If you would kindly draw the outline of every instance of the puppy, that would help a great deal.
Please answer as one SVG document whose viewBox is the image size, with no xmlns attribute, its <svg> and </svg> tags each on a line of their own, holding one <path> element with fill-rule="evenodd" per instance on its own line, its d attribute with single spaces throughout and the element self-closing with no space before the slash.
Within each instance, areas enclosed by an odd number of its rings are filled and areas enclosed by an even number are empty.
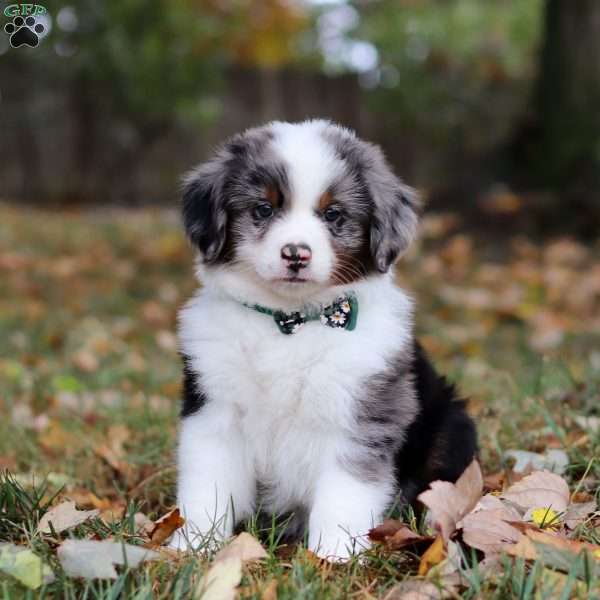
<svg viewBox="0 0 600 600">
<path fill-rule="evenodd" d="M 184 365 L 184 389 L 178 456 L 178 501 L 188 524 L 171 542 L 177 549 L 232 535 L 235 525 L 259 511 L 286 518 L 286 534 L 307 535 L 309 547 L 321 557 L 344 559 L 368 545 L 365 535 L 393 504 L 410 502 L 434 479 L 456 480 L 477 451 L 475 428 L 453 388 L 437 375 L 412 335 L 412 301 L 395 285 L 392 266 L 416 235 L 418 206 L 417 195 L 394 175 L 379 148 L 358 139 L 352 131 L 318 119 L 295 124 L 274 122 L 233 137 L 206 163 L 193 170 L 184 181 L 183 220 L 188 237 L 199 252 L 197 275 L 204 285 L 180 312 L 179 336 Z"/>
</svg>

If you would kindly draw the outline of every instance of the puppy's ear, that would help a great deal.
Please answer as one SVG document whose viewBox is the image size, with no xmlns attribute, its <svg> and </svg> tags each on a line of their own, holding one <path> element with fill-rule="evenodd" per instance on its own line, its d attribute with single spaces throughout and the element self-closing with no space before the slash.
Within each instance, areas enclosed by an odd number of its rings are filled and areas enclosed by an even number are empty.
<svg viewBox="0 0 600 600">
<path fill-rule="evenodd" d="M 364 152 L 365 160 L 364 177 L 374 205 L 370 235 L 370 247 L 376 269 L 382 273 L 386 272 L 402 252 L 406 250 L 416 236 L 420 204 L 416 191 L 403 183 L 394 175 L 381 150 L 376 146 L 369 144 L 365 144 Z"/>
<path fill-rule="evenodd" d="M 192 171 L 184 178 L 183 189 L 183 222 L 188 238 L 200 251 L 205 263 L 209 264 L 217 262 L 224 248 L 227 232 L 227 222 L 226 199 L 223 194 L 223 181 L 225 176 L 226 162 L 223 156 L 218 156 L 210 161 L 201 165 Z"/>
</svg>

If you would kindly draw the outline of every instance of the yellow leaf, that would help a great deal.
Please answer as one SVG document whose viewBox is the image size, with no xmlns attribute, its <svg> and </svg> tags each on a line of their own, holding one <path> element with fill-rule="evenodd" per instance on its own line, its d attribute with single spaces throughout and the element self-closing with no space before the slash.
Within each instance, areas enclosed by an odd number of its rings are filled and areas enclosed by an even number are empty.
<svg viewBox="0 0 600 600">
<path fill-rule="evenodd" d="M 438 564 L 445 559 L 447 554 L 444 543 L 444 539 L 440 533 L 429 547 L 422 557 L 419 565 L 418 574 L 420 576 L 426 575 L 432 567 Z"/>
<path fill-rule="evenodd" d="M 542 528 L 554 528 L 558 527 L 559 523 L 559 515 L 555 511 L 550 508 L 543 508 L 536 508 L 531 511 L 531 521 L 539 527 Z"/>
</svg>

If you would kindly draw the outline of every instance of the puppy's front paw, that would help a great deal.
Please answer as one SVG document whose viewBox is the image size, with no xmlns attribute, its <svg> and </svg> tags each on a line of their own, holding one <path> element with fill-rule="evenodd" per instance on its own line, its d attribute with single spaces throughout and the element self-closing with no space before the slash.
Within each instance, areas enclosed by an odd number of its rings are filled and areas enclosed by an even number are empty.
<svg viewBox="0 0 600 600">
<path fill-rule="evenodd" d="M 192 525 L 190 527 L 186 524 L 183 528 L 176 530 L 168 544 L 169 548 L 182 552 L 200 550 L 216 551 L 229 536 L 223 535 L 215 529 L 209 529 L 203 533 Z"/>
<path fill-rule="evenodd" d="M 352 557 L 367 549 L 370 545 L 368 541 L 362 537 L 358 537 L 354 538 L 344 534 L 331 534 L 327 535 L 322 535 L 317 539 L 309 539 L 309 548 L 318 556 L 331 562 L 346 562 Z"/>
</svg>

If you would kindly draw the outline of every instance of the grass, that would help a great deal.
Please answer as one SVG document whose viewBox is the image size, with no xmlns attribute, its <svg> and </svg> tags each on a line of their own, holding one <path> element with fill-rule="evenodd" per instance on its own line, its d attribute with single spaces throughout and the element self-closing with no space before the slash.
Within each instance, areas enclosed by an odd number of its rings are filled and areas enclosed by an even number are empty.
<svg viewBox="0 0 600 600">
<path fill-rule="evenodd" d="M 195 287 L 191 256 L 174 213 L 151 210 L 135 211 L 43 212 L 0 205 L 0 471 L 0 540 L 27 545 L 51 564 L 57 580 L 37 591 L 27 590 L 11 577 L 0 574 L 0 596 L 8 598 L 189 598 L 210 561 L 205 553 L 150 563 L 136 570 L 123 569 L 115 581 L 82 581 L 64 576 L 54 550 L 64 537 L 116 538 L 139 544 L 134 515 L 160 516 L 172 505 L 175 476 L 172 458 L 177 422 L 180 370 L 174 335 L 176 312 Z M 600 414 L 600 262 L 598 249 L 565 240 L 536 245 L 514 237 L 494 242 L 457 234 L 450 216 L 437 216 L 426 219 L 423 240 L 399 267 L 399 280 L 418 300 L 417 331 L 441 370 L 447 373 L 471 399 L 470 409 L 479 424 L 483 473 L 491 474 L 506 466 L 505 450 L 565 448 L 570 460 L 566 476 L 573 490 L 597 496 L 600 477 L 600 433 L 577 419 Z M 240 593 L 247 598 L 261 598 L 275 579 L 278 598 L 379 598 L 403 579 L 415 576 L 420 557 L 407 551 L 389 553 L 377 548 L 344 566 L 322 566 L 300 548 L 286 552 L 268 532 L 262 532 L 270 557 L 265 563 L 246 567 Z M 540 564 L 506 558 L 493 576 L 472 571 L 459 596 L 466 598 L 600 598 L 597 576 L 560 575 Z M 36 534 L 36 524 L 50 505 L 65 494 L 76 499 L 81 508 L 99 507 L 101 516 L 61 536 Z M 589 524 L 575 532 L 578 539 L 600 544 L 600 529 Z"/>
</svg>

